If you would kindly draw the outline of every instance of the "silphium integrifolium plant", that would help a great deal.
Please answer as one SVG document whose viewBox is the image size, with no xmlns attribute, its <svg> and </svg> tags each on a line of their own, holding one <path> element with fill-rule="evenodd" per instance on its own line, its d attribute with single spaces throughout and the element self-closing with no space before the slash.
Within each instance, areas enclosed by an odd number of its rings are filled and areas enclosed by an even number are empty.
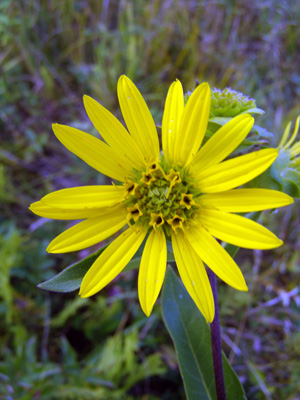
<svg viewBox="0 0 300 400">
<path fill-rule="evenodd" d="M 84 96 L 84 105 L 90 119 L 104 141 L 72 127 L 54 124 L 53 131 L 60 142 L 89 165 L 112 179 L 111 185 L 89 186 L 64 189 L 48 194 L 29 208 L 36 214 L 51 219 L 84 220 L 61 234 L 50 243 L 47 250 L 51 253 L 63 253 L 80 250 L 103 241 L 121 230 L 119 236 L 99 255 L 85 275 L 80 286 L 80 297 L 88 297 L 97 293 L 114 279 L 126 266 L 145 241 L 139 269 L 138 284 L 139 300 L 144 313 L 149 316 L 159 294 L 164 280 L 167 262 L 167 241 L 171 242 L 179 274 L 189 294 L 208 322 L 213 321 L 215 309 L 213 295 L 204 263 L 226 283 L 238 290 L 247 291 L 246 282 L 238 266 L 221 245 L 218 240 L 249 249 L 271 249 L 281 245 L 282 241 L 263 226 L 239 214 L 281 207 L 292 203 L 292 198 L 282 192 L 260 188 L 245 188 L 241 187 L 268 169 L 278 157 L 278 149 L 267 148 L 227 159 L 245 139 L 253 127 L 254 119 L 247 111 L 255 109 L 253 101 L 247 100 L 238 113 L 236 104 L 232 109 L 235 113 L 203 144 L 211 112 L 215 113 L 218 99 L 226 112 L 221 92 L 215 92 L 213 99 L 209 85 L 204 82 L 196 88 L 185 103 L 182 85 L 178 80 L 171 84 L 166 98 L 162 122 L 162 151 L 160 147 L 155 123 L 140 92 L 129 78 L 121 76 L 118 82 L 118 96 L 122 114 L 128 130 L 105 108 L 88 96 Z"/>
</svg>

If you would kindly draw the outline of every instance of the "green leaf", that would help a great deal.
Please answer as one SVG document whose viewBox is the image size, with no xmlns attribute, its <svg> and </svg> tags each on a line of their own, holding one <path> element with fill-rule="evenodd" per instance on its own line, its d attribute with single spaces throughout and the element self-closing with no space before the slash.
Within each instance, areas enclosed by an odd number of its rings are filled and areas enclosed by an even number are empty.
<svg viewBox="0 0 300 400">
<path fill-rule="evenodd" d="M 209 122 L 215 123 L 215 124 L 223 126 L 224 125 L 228 122 L 232 120 L 232 118 L 230 117 L 214 117 L 209 119 Z"/>
<path fill-rule="evenodd" d="M 291 196 L 292 197 L 296 198 L 300 198 L 300 192 L 299 187 L 296 183 L 289 179 L 284 179 L 284 192 Z"/>
<path fill-rule="evenodd" d="M 78 289 L 84 276 L 96 259 L 105 249 L 109 245 L 105 245 L 105 246 L 90 255 L 82 260 L 68 267 L 58 274 L 52 278 L 38 285 L 39 288 L 45 290 L 56 292 L 61 292 L 65 293 L 74 291 Z"/>
<path fill-rule="evenodd" d="M 86 273 L 100 254 L 105 250 L 108 244 L 97 251 L 91 254 L 87 257 L 72 265 L 66 268 L 61 272 L 50 279 L 38 285 L 39 288 L 44 290 L 56 292 L 61 292 L 65 293 L 70 292 L 77 290 L 80 286 L 83 278 Z M 129 262 L 124 270 L 124 272 L 139 268 L 140 262 L 143 249 L 143 243 L 133 259 Z M 168 243 L 168 249 L 167 258 L 168 262 L 174 261 L 174 255 Z"/>
<path fill-rule="evenodd" d="M 300 198 L 300 172 L 293 168 L 286 168 L 283 173 L 282 175 L 283 179 L 283 191 L 292 197 L 296 198 Z"/>
<path fill-rule="evenodd" d="M 215 386 L 210 331 L 209 326 L 182 284 L 173 271 L 169 266 L 166 276 L 162 297 L 162 312 L 164 322 L 171 336 L 174 343 L 177 355 L 187 397 L 188 400 L 217 400 Z M 236 374 L 223 353 L 223 363 L 226 393 L 227 399 L 242 400 L 246 399 L 244 390 Z"/>
<path fill-rule="evenodd" d="M 274 136 L 273 133 L 270 132 L 258 125 L 254 124 L 252 128 L 252 131 L 256 132 L 259 136 L 266 138 L 272 138 Z"/>
<path fill-rule="evenodd" d="M 298 186 L 300 186 L 300 172 L 293 168 L 286 168 L 283 175 L 283 180 L 288 179 L 295 183 Z"/>
<path fill-rule="evenodd" d="M 266 113 L 265 112 L 263 109 L 258 108 L 254 107 L 256 108 L 251 108 L 244 111 L 239 114 L 258 114 L 262 115 Z"/>
</svg>

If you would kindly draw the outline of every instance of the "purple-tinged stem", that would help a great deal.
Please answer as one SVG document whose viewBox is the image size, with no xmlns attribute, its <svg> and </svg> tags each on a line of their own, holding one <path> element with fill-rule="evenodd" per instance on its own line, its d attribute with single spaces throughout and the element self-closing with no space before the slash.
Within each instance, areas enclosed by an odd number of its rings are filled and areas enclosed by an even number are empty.
<svg viewBox="0 0 300 400">
<path fill-rule="evenodd" d="M 218 304 L 217 283 L 217 278 L 213 271 L 209 270 L 208 272 L 210 282 L 212 289 L 214 299 L 215 307 L 215 316 L 213 321 L 210 326 L 211 328 L 211 339 L 212 345 L 213 361 L 215 380 L 216 391 L 218 400 L 226 400 L 226 396 L 224 378 L 222 359 L 222 351 L 221 334 L 220 327 L 219 308 Z"/>
</svg>

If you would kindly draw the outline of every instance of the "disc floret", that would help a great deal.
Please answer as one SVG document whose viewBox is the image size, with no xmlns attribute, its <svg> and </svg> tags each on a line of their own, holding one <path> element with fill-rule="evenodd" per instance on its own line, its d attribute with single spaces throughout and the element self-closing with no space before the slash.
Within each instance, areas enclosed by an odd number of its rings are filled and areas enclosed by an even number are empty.
<svg viewBox="0 0 300 400">
<path fill-rule="evenodd" d="M 200 209 L 197 200 L 200 195 L 196 188 L 192 174 L 186 169 L 179 167 L 170 167 L 163 158 L 160 162 L 153 162 L 148 165 L 141 171 L 133 170 L 131 177 L 124 183 L 125 193 L 125 205 L 127 209 L 127 220 L 130 225 L 142 225 L 147 229 L 152 228 L 156 230 L 163 230 L 166 235 L 170 236 L 172 231 L 176 233 L 178 229 L 185 230 L 194 217 L 196 211 Z"/>
</svg>

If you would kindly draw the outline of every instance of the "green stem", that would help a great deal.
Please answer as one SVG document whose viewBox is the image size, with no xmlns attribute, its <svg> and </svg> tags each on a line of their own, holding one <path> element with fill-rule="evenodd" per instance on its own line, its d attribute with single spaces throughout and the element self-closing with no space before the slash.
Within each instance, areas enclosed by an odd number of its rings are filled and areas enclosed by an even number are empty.
<svg viewBox="0 0 300 400">
<path fill-rule="evenodd" d="M 211 338 L 212 346 L 213 360 L 215 380 L 216 391 L 218 400 L 226 400 L 225 386 L 223 370 L 222 357 L 222 353 L 221 334 L 220 327 L 219 308 L 218 304 L 217 283 L 217 278 L 213 271 L 209 270 L 209 278 L 214 298 L 215 306 L 215 316 L 213 321 L 211 324 Z"/>
</svg>

